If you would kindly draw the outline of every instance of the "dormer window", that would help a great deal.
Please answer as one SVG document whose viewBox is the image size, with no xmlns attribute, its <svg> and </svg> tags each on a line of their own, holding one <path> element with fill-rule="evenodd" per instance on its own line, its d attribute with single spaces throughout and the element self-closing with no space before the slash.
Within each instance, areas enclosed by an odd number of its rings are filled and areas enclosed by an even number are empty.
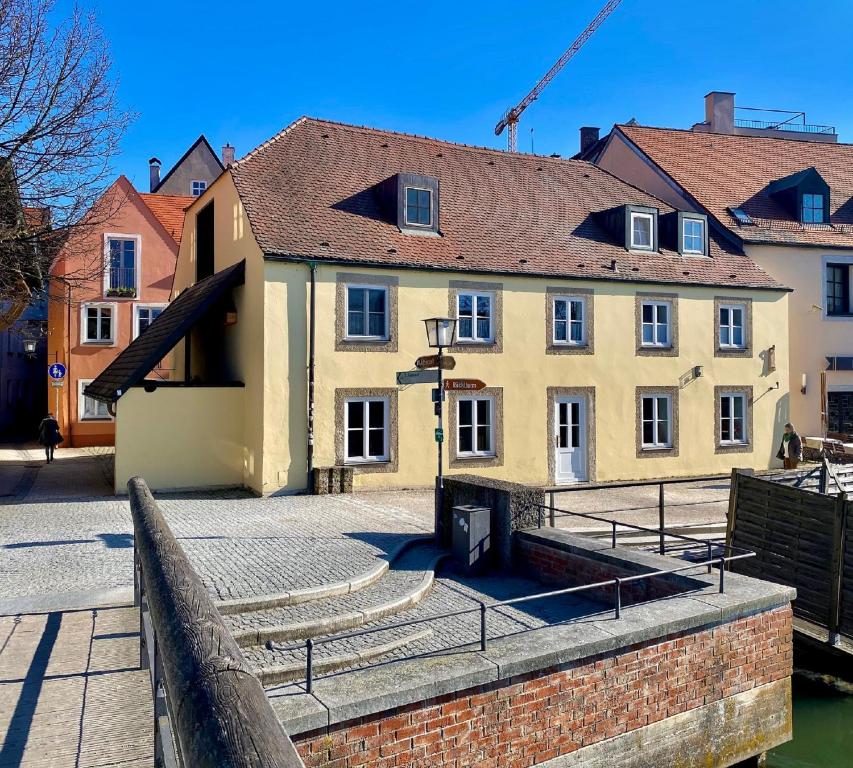
<svg viewBox="0 0 853 768">
<path fill-rule="evenodd" d="M 703 214 L 682 211 L 677 213 L 677 249 L 682 255 L 701 256 L 708 255 L 708 230 L 707 217 Z"/>
<path fill-rule="evenodd" d="M 634 211 L 630 212 L 630 248 L 636 250 L 653 250 L 654 236 L 654 218 L 653 214 Z"/>
<path fill-rule="evenodd" d="M 801 221 L 804 223 L 824 223 L 824 196 L 820 194 L 803 193 L 802 198 L 802 212 Z"/>
<path fill-rule="evenodd" d="M 391 222 L 395 223 L 402 233 L 414 235 L 439 235 L 439 180 L 434 177 L 400 172 L 384 180 L 377 186 L 376 191 L 385 214 Z"/>
<path fill-rule="evenodd" d="M 432 191 L 429 189 L 423 189 L 410 186 L 405 187 L 405 207 L 404 220 L 407 226 L 429 227 L 432 222 Z"/>
</svg>

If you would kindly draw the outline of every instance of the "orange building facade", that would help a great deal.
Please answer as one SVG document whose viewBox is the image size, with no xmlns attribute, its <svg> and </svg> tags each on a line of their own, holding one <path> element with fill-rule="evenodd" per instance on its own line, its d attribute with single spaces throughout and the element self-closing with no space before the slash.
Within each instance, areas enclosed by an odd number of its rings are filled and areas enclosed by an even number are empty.
<svg viewBox="0 0 853 768">
<path fill-rule="evenodd" d="M 114 418 L 105 405 L 84 396 L 83 390 L 109 363 L 156 319 L 169 300 L 186 207 L 193 201 L 192 196 L 138 193 L 129 180 L 122 176 L 104 194 L 92 212 L 105 222 L 82 238 L 71 239 L 59 255 L 51 273 L 66 279 L 54 281 L 48 311 L 48 363 L 64 363 L 67 372 L 61 387 L 49 382 L 48 409 L 56 415 L 67 446 L 104 446 L 114 444 Z M 172 363 L 167 357 L 151 375 L 152 379 L 169 380 Z"/>
</svg>

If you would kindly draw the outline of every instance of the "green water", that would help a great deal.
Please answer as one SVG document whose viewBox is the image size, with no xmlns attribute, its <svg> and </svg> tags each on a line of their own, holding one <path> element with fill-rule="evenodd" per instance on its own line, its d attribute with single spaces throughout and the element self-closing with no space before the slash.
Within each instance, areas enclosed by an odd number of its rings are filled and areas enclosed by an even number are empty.
<svg viewBox="0 0 853 768">
<path fill-rule="evenodd" d="M 839 680 L 807 674 L 795 674 L 793 681 L 793 718 L 794 740 L 770 752 L 767 763 L 768 768 L 851 768 L 853 764 L 853 685 Z"/>
</svg>

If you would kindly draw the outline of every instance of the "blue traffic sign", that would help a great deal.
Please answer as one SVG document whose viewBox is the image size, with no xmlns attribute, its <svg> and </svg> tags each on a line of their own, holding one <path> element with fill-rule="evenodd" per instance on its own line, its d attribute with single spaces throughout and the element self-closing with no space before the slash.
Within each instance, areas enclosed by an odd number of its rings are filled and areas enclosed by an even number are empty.
<svg viewBox="0 0 853 768">
<path fill-rule="evenodd" d="M 57 363 L 49 365 L 48 371 L 49 375 L 52 379 L 63 379 L 66 374 L 66 368 L 63 364 Z"/>
</svg>

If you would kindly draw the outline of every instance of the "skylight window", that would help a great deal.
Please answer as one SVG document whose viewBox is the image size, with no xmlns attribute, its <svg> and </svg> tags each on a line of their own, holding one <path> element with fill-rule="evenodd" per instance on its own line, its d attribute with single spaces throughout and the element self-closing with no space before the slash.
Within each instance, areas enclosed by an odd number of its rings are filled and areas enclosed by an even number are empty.
<svg viewBox="0 0 853 768">
<path fill-rule="evenodd" d="M 755 223 L 751 216 L 744 211 L 740 208 L 729 208 L 730 213 L 732 214 L 740 225 L 754 225 Z"/>
</svg>

